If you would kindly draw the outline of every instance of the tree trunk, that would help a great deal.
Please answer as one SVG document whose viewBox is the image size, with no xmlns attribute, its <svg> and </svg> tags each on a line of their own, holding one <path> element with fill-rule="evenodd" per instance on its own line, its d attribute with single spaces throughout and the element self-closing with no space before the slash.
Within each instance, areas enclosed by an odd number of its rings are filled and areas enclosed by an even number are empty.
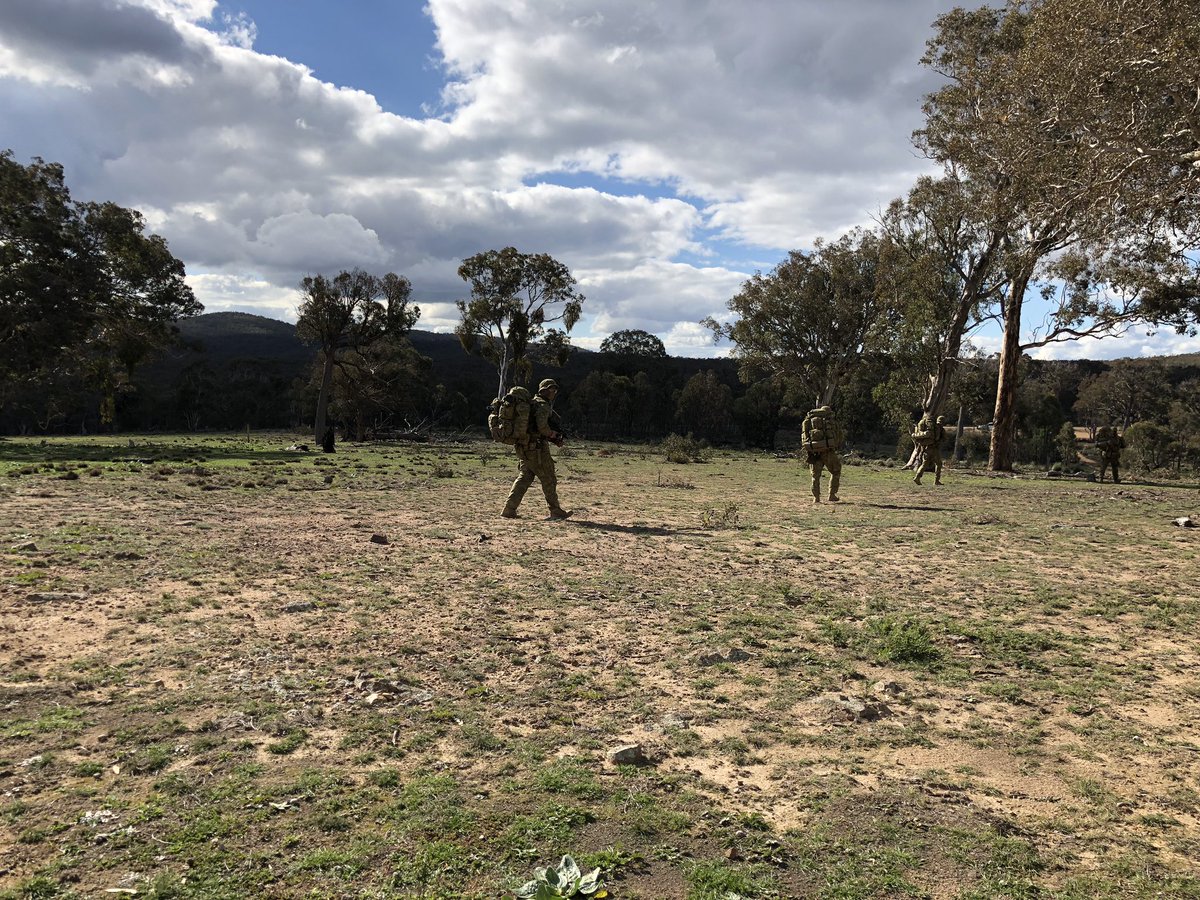
<svg viewBox="0 0 1200 900">
<path fill-rule="evenodd" d="M 314 431 L 314 442 L 318 444 L 322 442 L 326 427 L 327 411 L 333 375 L 334 359 L 332 351 L 326 351 L 322 381 L 319 393 L 316 414 L 316 419 Z"/>
<path fill-rule="evenodd" d="M 965 408 L 963 404 L 959 404 L 953 455 L 954 460 L 959 460 L 963 459 L 961 444 L 964 431 Z"/>
<path fill-rule="evenodd" d="M 988 468 L 992 471 L 1012 471 L 1015 458 L 1015 435 L 1017 391 L 1019 380 L 1018 370 L 1021 356 L 1020 332 L 1023 298 L 1030 279 L 1030 273 L 1021 273 L 1014 277 L 1003 305 L 1004 332 L 999 364 L 998 382 L 993 421 Z"/>
</svg>

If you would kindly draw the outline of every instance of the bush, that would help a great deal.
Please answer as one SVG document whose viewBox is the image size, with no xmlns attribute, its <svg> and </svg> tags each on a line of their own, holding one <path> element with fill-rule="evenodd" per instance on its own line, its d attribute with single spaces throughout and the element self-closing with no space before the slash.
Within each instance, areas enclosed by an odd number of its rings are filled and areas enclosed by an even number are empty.
<svg viewBox="0 0 1200 900">
<path fill-rule="evenodd" d="M 1055 440 L 1056 446 L 1063 468 L 1067 471 L 1074 471 L 1078 466 L 1078 446 L 1072 422 L 1065 422 L 1059 431 Z"/>
<path fill-rule="evenodd" d="M 974 460 L 986 460 L 990 452 L 990 436 L 986 433 L 978 430 L 964 431 L 960 446 L 964 458 L 969 461 Z"/>
<path fill-rule="evenodd" d="M 667 461 L 675 463 L 706 462 L 712 458 L 713 451 L 706 443 L 697 441 L 689 431 L 686 437 L 673 433 L 669 435 L 662 442 L 661 449 Z"/>
<path fill-rule="evenodd" d="M 1128 464 L 1136 468 L 1147 471 L 1165 466 L 1170 458 L 1169 449 L 1174 438 L 1169 430 L 1153 422 L 1137 422 L 1130 426 L 1124 434 Z"/>
</svg>

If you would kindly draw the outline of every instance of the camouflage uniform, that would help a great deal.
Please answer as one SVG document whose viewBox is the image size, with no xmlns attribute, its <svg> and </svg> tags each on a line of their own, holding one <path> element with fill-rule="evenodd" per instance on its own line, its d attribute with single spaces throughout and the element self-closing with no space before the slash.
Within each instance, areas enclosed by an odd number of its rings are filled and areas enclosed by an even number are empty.
<svg viewBox="0 0 1200 900">
<path fill-rule="evenodd" d="M 518 508 L 526 492 L 535 478 L 539 480 L 550 511 L 549 517 L 553 519 L 567 519 L 572 511 L 562 509 L 557 494 L 557 481 L 554 462 L 549 447 L 550 442 L 562 446 L 562 436 L 554 426 L 558 424 L 557 414 L 553 410 L 553 401 L 558 389 L 557 383 L 551 379 L 546 379 L 539 383 L 538 393 L 533 397 L 531 404 L 528 439 L 526 443 L 517 443 L 514 448 L 518 459 L 518 475 L 511 488 L 502 516 L 508 518 L 516 518 Z"/>
<path fill-rule="evenodd" d="M 1119 474 L 1120 451 L 1125 445 L 1124 438 L 1118 434 L 1113 426 L 1105 425 L 1098 429 L 1096 435 L 1096 445 L 1100 453 L 1100 461 L 1099 482 L 1103 482 L 1106 468 L 1111 466 L 1113 483 L 1120 483 Z"/>
<path fill-rule="evenodd" d="M 942 485 L 941 478 L 943 462 L 942 447 L 946 439 L 945 416 L 939 416 L 933 422 L 927 412 L 918 423 L 913 432 L 913 438 L 920 450 L 920 462 L 913 482 L 920 484 L 924 472 L 935 471 L 935 485 Z"/>
<path fill-rule="evenodd" d="M 811 471 L 811 483 L 813 503 L 820 503 L 820 481 L 823 468 L 828 468 L 830 475 L 829 500 L 836 503 L 839 499 L 838 494 L 842 464 L 839 452 L 843 439 L 841 425 L 834 420 L 830 406 L 823 406 L 809 411 L 802 424 L 803 444 Z"/>
</svg>

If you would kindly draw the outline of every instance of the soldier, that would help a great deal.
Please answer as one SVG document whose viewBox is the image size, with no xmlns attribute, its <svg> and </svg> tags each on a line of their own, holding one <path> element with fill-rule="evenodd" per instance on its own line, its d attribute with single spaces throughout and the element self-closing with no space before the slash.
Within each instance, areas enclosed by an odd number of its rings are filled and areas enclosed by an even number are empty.
<svg viewBox="0 0 1200 900">
<path fill-rule="evenodd" d="M 1120 451 L 1126 446 L 1123 436 L 1119 435 L 1113 425 L 1104 425 L 1099 428 L 1096 433 L 1095 443 L 1100 453 L 1100 462 L 1099 481 L 1103 483 L 1106 468 L 1111 466 L 1113 483 L 1120 484 L 1119 473 Z"/>
<path fill-rule="evenodd" d="M 916 474 L 913 480 L 916 484 L 920 484 L 924 472 L 935 471 L 935 485 L 942 485 L 941 477 L 943 461 L 942 456 L 942 447 L 946 439 L 945 416 L 939 416 L 933 422 L 927 412 L 917 424 L 912 434 L 913 439 L 920 451 Z"/>
<path fill-rule="evenodd" d="M 828 468 L 830 474 L 829 501 L 836 502 L 840 499 L 837 494 L 840 482 L 841 460 L 838 451 L 842 445 L 844 436 L 841 426 L 833 417 L 831 408 L 826 405 L 811 410 L 804 419 L 802 426 L 802 441 L 811 471 L 813 503 L 820 503 L 820 481 L 823 468 Z"/>
<path fill-rule="evenodd" d="M 544 379 L 539 384 L 537 393 L 531 401 L 528 439 L 526 443 L 517 443 L 514 448 L 519 461 L 518 476 L 513 484 L 502 514 L 506 518 L 516 518 L 518 507 L 535 477 L 539 480 L 548 506 L 550 519 L 561 520 L 569 518 L 573 511 L 561 508 L 557 494 L 557 480 L 553 458 L 549 450 L 549 442 L 561 447 L 565 440 L 556 427 L 558 418 L 552 407 L 559 386 L 553 379 Z"/>
</svg>

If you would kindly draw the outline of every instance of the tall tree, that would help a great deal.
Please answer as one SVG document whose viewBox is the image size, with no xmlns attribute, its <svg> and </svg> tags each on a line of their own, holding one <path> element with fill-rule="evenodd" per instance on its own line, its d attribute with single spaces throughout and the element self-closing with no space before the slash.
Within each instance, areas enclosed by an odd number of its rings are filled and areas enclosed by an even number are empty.
<svg viewBox="0 0 1200 900">
<path fill-rule="evenodd" d="M 967 337 L 989 318 L 1003 283 L 1003 274 L 998 264 L 1004 231 L 996 227 L 997 211 L 989 207 L 996 195 L 959 176 L 952 168 L 941 178 L 920 178 L 905 200 L 894 201 L 882 219 L 884 265 L 903 306 L 903 315 L 891 335 L 891 353 L 911 361 L 898 369 L 897 375 L 917 369 L 924 371 L 925 383 L 921 398 L 922 411 L 935 416 L 943 412 Z"/>
<path fill-rule="evenodd" d="M 300 282 L 304 299 L 299 307 L 297 334 L 300 340 L 318 345 L 322 370 L 314 428 L 314 439 L 319 442 L 324 435 L 334 370 L 342 354 L 353 351 L 359 358 L 370 353 L 372 346 L 381 340 L 401 338 L 412 329 L 420 315 L 420 308 L 410 303 L 411 285 L 407 278 L 391 273 L 378 277 L 354 268 L 329 278 L 323 275 L 307 276 Z"/>
<path fill-rule="evenodd" d="M 547 362 L 561 364 L 570 350 L 567 335 L 579 320 L 584 296 L 577 291 L 575 279 L 566 266 L 547 254 L 523 254 L 511 246 L 500 250 L 488 250 L 465 259 L 457 272 L 470 286 L 470 299 L 457 301 L 460 319 L 455 332 L 467 353 L 478 353 L 495 365 L 498 373 L 498 396 L 504 396 L 516 376 L 525 383 L 532 373 L 530 354 L 533 344 L 540 341 L 546 348 L 543 357 Z M 556 321 L 562 323 L 563 331 L 548 327 Z"/>
<path fill-rule="evenodd" d="M 1058 108 L 1074 101 L 1063 91 L 1047 104 L 1046 87 L 1055 83 L 1054 68 L 1077 51 L 1077 40 L 1049 47 L 1038 35 L 1031 12 L 1039 3 L 1012 2 L 1002 9 L 954 10 L 938 19 L 923 62 L 947 77 L 948 84 L 925 99 L 926 127 L 916 134 L 917 144 L 933 158 L 961 172 L 995 197 L 989 208 L 1008 213 L 993 224 L 1003 236 L 1000 261 L 1007 285 L 1000 309 L 1003 332 L 989 467 L 995 470 L 1010 470 L 1014 459 L 1020 358 L 1024 350 L 1051 342 L 1118 333 L 1137 319 L 1172 320 L 1196 290 L 1185 259 L 1176 251 L 1177 238 L 1159 226 L 1169 221 L 1158 213 L 1164 198 L 1127 165 L 1112 166 L 1109 150 L 1079 123 L 1090 115 L 1079 107 L 1067 115 Z M 1023 343 L 1023 312 L 1028 299 L 1039 295 L 1054 302 L 1039 332 Z M 1064 286 L 1056 294 L 1038 281 L 1058 278 Z M 1047 0 L 1041 6 L 1049 10 L 1056 0 Z"/>
<path fill-rule="evenodd" d="M 697 373 L 687 381 L 678 396 L 675 420 L 681 431 L 714 441 L 726 440 L 732 436 L 735 426 L 733 411 L 733 397 L 731 388 L 720 380 L 713 370 L 707 370 Z"/>
<path fill-rule="evenodd" d="M 632 329 L 618 331 L 611 334 L 602 341 L 600 347 L 600 352 L 618 355 L 636 356 L 654 358 L 666 358 L 667 354 L 662 340 L 650 333 L 643 330 Z"/>
<path fill-rule="evenodd" d="M 783 376 L 796 381 L 815 404 L 828 403 L 874 339 L 879 339 L 879 328 L 888 312 L 896 310 L 891 297 L 881 297 L 876 278 L 880 250 L 878 237 L 869 231 L 857 230 L 832 243 L 819 242 L 811 253 L 794 251 L 769 274 L 756 273 L 727 304 L 738 319 L 723 324 L 710 317 L 704 323 L 718 340 L 726 338 L 732 341 L 744 382 L 767 376 Z"/>
<path fill-rule="evenodd" d="M 81 379 L 83 384 L 101 391 L 103 421 L 111 423 L 116 393 L 128 384 L 133 368 L 176 337 L 175 321 L 202 311 L 184 277 L 184 268 L 159 235 L 147 234 L 141 213 L 110 203 L 82 203 L 71 200 L 62 166 L 35 158 L 29 166 L 18 164 L 7 150 L 0 154 L 0 383 L 11 391 L 24 386 Z M 0 388 L 0 406 L 7 401 Z"/>
</svg>

